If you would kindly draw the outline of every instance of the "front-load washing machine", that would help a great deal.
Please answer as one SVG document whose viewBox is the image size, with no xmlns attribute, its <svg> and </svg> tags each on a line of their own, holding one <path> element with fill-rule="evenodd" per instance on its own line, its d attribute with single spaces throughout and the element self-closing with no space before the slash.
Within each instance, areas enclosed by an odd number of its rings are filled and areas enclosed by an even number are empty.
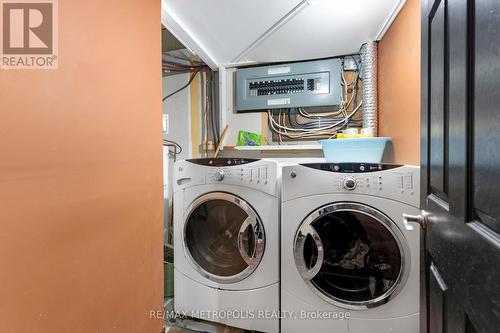
<svg viewBox="0 0 500 333">
<path fill-rule="evenodd" d="M 236 158 L 219 158 L 215 159 L 198 159 L 175 162 L 174 172 L 174 309 L 179 314 L 221 323 L 240 328 L 265 332 L 279 332 L 279 210 L 280 206 L 277 163 L 273 161 Z"/>
<path fill-rule="evenodd" d="M 284 316 L 281 325 L 283 333 L 305 332 L 326 333 L 380 333 L 384 332 L 415 333 L 419 332 L 419 279 L 420 229 L 405 227 L 401 214 L 419 214 L 419 167 L 358 163 L 319 163 L 284 167 L 282 176 L 281 305 Z"/>
</svg>

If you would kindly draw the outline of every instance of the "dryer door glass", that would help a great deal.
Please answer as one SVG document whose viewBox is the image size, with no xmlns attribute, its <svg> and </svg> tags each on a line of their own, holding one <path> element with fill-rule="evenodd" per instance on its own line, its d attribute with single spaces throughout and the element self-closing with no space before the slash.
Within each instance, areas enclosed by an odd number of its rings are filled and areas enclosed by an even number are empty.
<svg viewBox="0 0 500 333">
<path fill-rule="evenodd" d="M 252 273 L 259 263 L 262 257 L 264 248 L 264 232 L 262 224 L 254 210 L 243 200 L 235 196 L 224 193 L 210 193 L 200 198 L 193 203 L 185 225 L 184 233 L 185 245 L 195 267 L 207 278 L 220 282 L 232 283 L 243 279 Z"/>
<path fill-rule="evenodd" d="M 385 302 L 398 287 L 402 278 L 404 267 L 404 252 L 402 248 L 403 235 L 394 223 L 386 216 L 370 207 L 354 203 L 336 203 L 318 210 L 305 220 L 298 232 L 295 241 L 295 256 L 297 265 L 302 276 L 313 290 L 323 298 L 335 304 L 350 308 L 373 306 Z"/>
</svg>

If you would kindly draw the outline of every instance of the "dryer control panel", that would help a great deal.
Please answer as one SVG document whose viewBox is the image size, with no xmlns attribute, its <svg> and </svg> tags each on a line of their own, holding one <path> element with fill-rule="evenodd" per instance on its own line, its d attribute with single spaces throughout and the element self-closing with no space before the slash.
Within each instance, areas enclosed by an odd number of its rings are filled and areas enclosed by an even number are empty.
<svg viewBox="0 0 500 333">
<path fill-rule="evenodd" d="M 380 191 L 386 189 L 396 190 L 403 194 L 406 192 L 411 195 L 415 194 L 415 186 L 414 177 L 412 172 L 402 172 L 389 175 L 378 174 L 373 176 L 369 175 L 351 174 L 334 178 L 334 183 L 339 191 L 356 191 L 366 193 L 372 193 L 372 190 L 378 190 Z"/>
<path fill-rule="evenodd" d="M 287 166 L 283 168 L 283 185 L 285 190 L 283 194 L 284 201 L 300 196 L 333 193 L 360 194 L 371 195 L 400 201 L 418 207 L 420 198 L 419 186 L 420 178 L 420 167 L 398 165 L 363 163 L 318 163 L 293 166 Z"/>
</svg>

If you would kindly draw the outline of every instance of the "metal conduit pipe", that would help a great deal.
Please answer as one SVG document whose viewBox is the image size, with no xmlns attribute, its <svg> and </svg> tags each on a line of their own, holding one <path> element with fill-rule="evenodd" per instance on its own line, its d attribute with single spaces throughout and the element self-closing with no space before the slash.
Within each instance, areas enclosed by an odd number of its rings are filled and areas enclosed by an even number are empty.
<svg viewBox="0 0 500 333">
<path fill-rule="evenodd" d="M 362 45 L 360 52 L 362 67 L 362 76 L 363 80 L 362 83 L 363 105 L 363 128 L 368 129 L 372 132 L 374 136 L 377 136 L 378 126 L 378 111 L 377 92 L 378 88 L 377 75 L 377 42 L 369 42 Z"/>
</svg>

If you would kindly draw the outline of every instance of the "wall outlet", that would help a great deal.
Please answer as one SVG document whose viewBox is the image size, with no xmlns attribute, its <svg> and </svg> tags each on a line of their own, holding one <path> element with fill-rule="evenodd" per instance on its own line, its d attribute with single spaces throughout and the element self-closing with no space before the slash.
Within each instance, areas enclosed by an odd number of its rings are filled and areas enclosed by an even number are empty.
<svg viewBox="0 0 500 333">
<path fill-rule="evenodd" d="M 163 114 L 162 123 L 163 132 L 167 135 L 169 134 L 169 115 L 167 114 Z"/>
</svg>

